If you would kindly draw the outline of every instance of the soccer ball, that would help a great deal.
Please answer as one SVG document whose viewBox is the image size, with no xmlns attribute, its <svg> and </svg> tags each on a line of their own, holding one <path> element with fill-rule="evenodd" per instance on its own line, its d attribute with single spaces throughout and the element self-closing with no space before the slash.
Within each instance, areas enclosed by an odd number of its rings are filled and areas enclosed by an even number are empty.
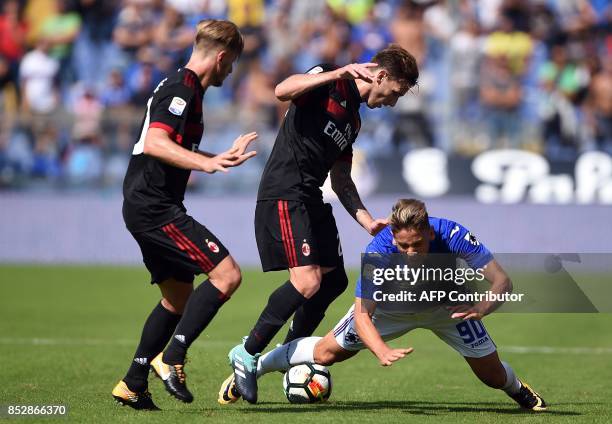
<svg viewBox="0 0 612 424">
<path fill-rule="evenodd" d="M 323 366 L 315 364 L 302 364 L 290 368 L 283 376 L 283 386 L 285 394 L 290 403 L 315 403 L 325 401 L 331 396 L 332 383 L 331 374 L 327 368 Z"/>
</svg>

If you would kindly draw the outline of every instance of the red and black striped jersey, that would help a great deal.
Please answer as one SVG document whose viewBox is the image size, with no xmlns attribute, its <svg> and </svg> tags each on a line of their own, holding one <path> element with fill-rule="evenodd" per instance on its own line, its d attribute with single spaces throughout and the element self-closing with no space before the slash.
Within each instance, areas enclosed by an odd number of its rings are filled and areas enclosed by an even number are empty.
<svg viewBox="0 0 612 424">
<path fill-rule="evenodd" d="M 159 83 L 147 103 L 145 115 L 141 126 L 139 140 L 135 143 L 123 185 L 123 215 L 127 228 L 134 233 L 160 227 L 175 219 L 186 211 L 183 202 L 187 183 L 191 172 L 172 166 L 143 153 L 146 135 L 149 128 L 160 128 L 167 132 L 170 138 L 183 148 L 197 152 L 203 133 L 203 118 L 202 111 L 203 89 L 196 74 L 190 69 L 182 68 Z"/>
<path fill-rule="evenodd" d="M 294 200 L 310 203 L 320 202 L 322 198 L 321 188 L 334 163 L 338 160 L 352 161 L 352 146 L 358 134 L 361 124 L 359 113 L 361 99 L 354 80 L 340 79 L 305 93 L 293 101 L 284 119 L 276 139 L 275 144 L 266 165 L 259 185 L 258 200 L 273 200 L 277 199 Z M 322 64 L 312 68 L 308 73 L 326 72 L 338 68 L 332 65 Z"/>
</svg>

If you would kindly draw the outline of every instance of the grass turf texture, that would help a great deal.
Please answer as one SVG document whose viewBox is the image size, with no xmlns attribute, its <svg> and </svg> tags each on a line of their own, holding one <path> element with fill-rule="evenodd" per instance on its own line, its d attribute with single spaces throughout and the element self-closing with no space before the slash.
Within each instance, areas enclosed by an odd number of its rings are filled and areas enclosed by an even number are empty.
<svg viewBox="0 0 612 424">
<path fill-rule="evenodd" d="M 391 344 L 395 346 L 413 346 L 416 352 L 389 368 L 381 367 L 367 350 L 349 361 L 330 367 L 335 384 L 330 402 L 320 405 L 290 405 L 284 397 L 280 373 L 273 373 L 260 380 L 260 404 L 252 406 L 243 402 L 222 408 L 216 401 L 219 385 L 230 372 L 226 357 L 228 351 L 248 332 L 272 289 L 285 279 L 285 275 L 245 271 L 243 285 L 192 347 L 187 368 L 188 383 L 196 399 L 191 405 L 182 404 L 167 396 L 161 383 L 151 377 L 150 390 L 163 412 L 138 412 L 114 404 L 109 392 L 128 368 L 145 317 L 159 299 L 157 288 L 148 286 L 148 277 L 143 268 L 0 266 L 0 357 L 2 361 L 2 384 L 0 388 L 0 404 L 63 404 L 69 407 L 68 417 L 43 419 L 49 421 L 99 423 L 240 422 L 389 422 L 403 420 L 423 422 L 530 422 L 599 422 L 612 422 L 612 341 L 610 334 L 612 314 L 532 315 L 498 314 L 486 318 L 485 322 L 504 359 L 550 403 L 550 412 L 539 414 L 522 412 L 502 392 L 487 388 L 475 378 L 462 358 L 426 330 L 417 330 Z M 352 300 L 350 288 L 331 308 L 316 334 L 324 335 L 346 311 Z M 523 353 L 511 346 L 567 348 L 607 348 L 602 351 L 553 350 L 548 353 Z M 17 422 L 41 422 L 42 418 L 16 418 Z M 278 342 L 286 334 L 284 329 L 274 342 Z"/>
</svg>

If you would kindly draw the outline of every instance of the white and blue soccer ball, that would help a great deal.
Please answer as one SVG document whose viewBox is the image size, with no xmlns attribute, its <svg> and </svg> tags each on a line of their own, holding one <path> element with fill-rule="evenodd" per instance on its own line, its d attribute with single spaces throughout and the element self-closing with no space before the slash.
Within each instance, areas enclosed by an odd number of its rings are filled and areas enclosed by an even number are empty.
<svg viewBox="0 0 612 424">
<path fill-rule="evenodd" d="M 330 397 L 332 388 L 332 381 L 330 372 L 326 367 L 315 364 L 302 364 L 290 368 L 283 376 L 283 386 L 285 394 L 290 403 L 296 403 L 300 404 L 307 403 L 314 403 L 326 401 Z"/>
</svg>

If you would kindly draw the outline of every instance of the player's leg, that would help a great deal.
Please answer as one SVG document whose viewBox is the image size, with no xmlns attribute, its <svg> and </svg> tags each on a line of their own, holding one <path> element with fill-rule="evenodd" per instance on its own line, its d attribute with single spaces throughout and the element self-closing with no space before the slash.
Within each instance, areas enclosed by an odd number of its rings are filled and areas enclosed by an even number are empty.
<svg viewBox="0 0 612 424">
<path fill-rule="evenodd" d="M 338 230 L 332 212 L 331 205 L 325 204 L 308 207 L 309 213 L 313 221 L 313 230 L 317 246 L 319 246 L 319 257 L 322 273 L 322 278 L 319 290 L 300 307 L 295 313 L 284 342 L 287 343 L 295 339 L 312 335 L 324 317 L 327 309 L 332 302 L 345 291 L 348 286 L 348 280 L 344 266 L 342 252 Z M 307 245 L 303 244 L 303 250 L 309 248 Z"/>
<path fill-rule="evenodd" d="M 356 331 L 354 317 L 354 305 L 347 312 L 324 338 L 314 337 L 300 338 L 278 347 L 262 356 L 258 364 L 258 376 L 274 371 L 286 370 L 291 366 L 303 363 L 315 363 L 327 366 L 354 356 L 357 352 L 365 348 Z M 374 315 L 373 322 L 379 332 L 384 339 L 388 340 L 398 337 L 413 328 L 409 322 L 396 322 Z"/>
<path fill-rule="evenodd" d="M 212 320 L 220 308 L 239 286 L 241 281 L 241 272 L 239 266 L 231 256 L 227 256 L 208 273 L 208 278 L 197 287 L 188 301 L 182 317 L 176 328 L 175 335 L 164 352 L 163 358 L 164 362 L 171 365 L 184 363 L 185 356 L 189 347 Z"/>
<path fill-rule="evenodd" d="M 158 284 L 162 297 L 161 304 L 165 309 L 179 317 L 183 314 L 187 303 L 193 291 L 193 281 L 180 281 L 175 278 L 170 278 Z"/>
<path fill-rule="evenodd" d="M 162 379 L 167 390 L 171 395 L 180 400 L 188 403 L 193 401 L 193 396 L 186 385 L 185 360 L 189 347 L 199 336 L 213 319 L 221 307 L 238 287 L 241 280 L 240 269 L 231 256 L 227 256 L 208 274 L 209 278 L 200 284 L 189 299 L 182 317 L 175 330 L 174 336 L 165 351 L 154 360 L 155 369 Z"/>
<path fill-rule="evenodd" d="M 322 337 L 307 337 L 293 340 L 290 342 L 277 347 L 271 351 L 261 356 L 257 364 L 257 378 L 265 374 L 275 371 L 284 371 L 292 366 L 307 363 L 313 364 L 314 363 L 327 366 L 343 361 L 357 354 L 359 350 L 349 350 L 342 347 L 338 342 L 333 331 Z M 235 388 L 235 381 L 233 373 L 223 382 L 219 391 L 218 403 L 223 404 L 228 404 L 236 402 L 240 398 L 240 394 Z M 343 321 L 341 320 L 339 326 Z"/>
<path fill-rule="evenodd" d="M 284 371 L 292 366 L 307 363 L 328 366 L 349 359 L 365 348 L 358 335 L 354 323 L 353 306 L 332 330 L 324 337 L 308 337 L 297 339 L 278 347 L 262 356 L 258 364 L 258 377 L 273 371 Z M 374 315 L 373 321 L 379 334 L 386 340 L 391 340 L 401 336 L 414 328 L 413 322 L 405 321 L 395 321 L 382 316 Z"/>
<path fill-rule="evenodd" d="M 214 317 L 219 309 L 227 300 L 240 283 L 240 269 L 223 245 L 208 229 L 189 216 L 184 216 L 159 229 L 165 237 L 164 241 L 167 248 L 164 256 L 167 263 L 168 272 L 185 275 L 182 280 L 194 279 L 194 275 L 205 273 L 210 277 L 200 284 L 193 292 L 185 305 L 183 314 L 175 329 L 174 334 L 164 352 L 153 359 L 152 368 L 162 380 L 167 391 L 176 398 L 184 402 L 191 402 L 193 398 L 186 385 L 186 376 L 184 368 L 186 353 L 189 347 Z"/>
<path fill-rule="evenodd" d="M 220 308 L 237 288 L 240 283 L 240 270 L 231 256 L 227 256 L 209 274 L 209 279 L 201 283 L 194 292 L 187 303 L 184 314 L 177 326 L 173 337 L 164 352 L 159 354 L 152 362 L 152 366 L 157 376 L 161 378 L 168 392 L 177 399 L 188 403 L 194 400 L 186 385 L 186 375 L 184 369 L 187 351 L 191 345 L 212 320 Z"/>
<path fill-rule="evenodd" d="M 159 284 L 162 295 L 162 299 L 151 312 L 144 325 L 139 343 L 132 362 L 124 378 L 113 390 L 113 395 L 118 402 L 129 405 L 138 409 L 157 409 L 143 407 L 149 404 L 150 398 L 147 391 L 148 385 L 147 379 L 150 366 L 154 359 L 163 349 L 170 339 L 179 320 L 182 312 L 193 287 L 191 283 L 180 282 L 174 279 L 168 279 Z"/>
<path fill-rule="evenodd" d="M 487 355 L 480 357 L 469 357 L 465 356 L 464 358 L 471 368 L 474 373 L 483 383 L 492 388 L 497 389 L 509 389 L 512 393 L 516 393 L 520 387 L 520 384 L 513 372 L 508 376 L 498 356 L 497 351 L 495 351 Z"/>
<path fill-rule="evenodd" d="M 308 337 L 294 340 L 275 349 L 261 357 L 257 365 L 257 372 L 258 376 L 274 371 L 282 371 L 287 369 L 291 366 L 303 363 L 314 363 L 327 366 L 349 359 L 359 351 L 365 348 L 356 331 L 354 320 L 354 306 L 351 306 L 345 316 L 341 318 L 332 331 L 322 338 L 314 337 Z M 397 320 L 387 316 L 375 313 L 372 319 L 377 330 L 384 340 L 392 340 L 405 334 L 416 327 L 415 323 L 407 320 Z M 219 392 L 219 403 L 227 404 L 236 402 L 241 394 L 233 389 L 235 383 L 233 376 L 229 376 L 223 383 Z"/>
<path fill-rule="evenodd" d="M 252 354 L 262 352 L 280 329 L 297 309 L 316 294 L 320 287 L 322 276 L 321 268 L 317 265 L 307 265 L 289 268 L 290 278 L 270 295 L 267 304 L 245 343 L 245 350 Z"/>
<path fill-rule="evenodd" d="M 274 291 L 270 296 L 267 304 L 245 342 L 235 347 L 229 353 L 230 362 L 234 370 L 234 379 L 238 391 L 249 403 L 257 403 L 257 363 L 260 353 L 301 305 L 318 290 L 321 279 L 321 271 L 318 265 L 307 265 L 290 269 L 290 279 Z"/>
<path fill-rule="evenodd" d="M 162 293 L 162 299 L 151 312 L 144 325 L 138 347 L 134 355 L 134 359 L 124 379 L 129 388 L 138 392 L 147 388 L 147 378 L 151 361 L 156 355 L 164 349 L 179 321 L 186 302 L 192 290 L 193 284 L 181 282 L 174 279 L 167 279 L 158 285 Z"/>
<path fill-rule="evenodd" d="M 233 348 L 228 355 L 233 369 L 237 389 L 248 402 L 255 403 L 257 399 L 257 361 L 259 355 L 286 322 L 304 302 L 318 291 L 321 281 L 321 273 L 317 247 L 308 245 L 308 249 L 302 248 L 304 243 L 308 244 L 308 240 L 313 240 L 310 218 L 304 204 L 300 202 L 274 201 L 258 202 L 255 217 L 257 243 L 264 271 L 289 269 L 290 279 L 280 286 L 271 294 L 265 307 L 244 343 Z"/>
<path fill-rule="evenodd" d="M 285 371 L 292 366 L 302 364 L 317 364 L 326 366 L 330 366 L 335 363 L 343 361 L 357 354 L 359 350 L 347 350 L 339 345 L 333 333 L 329 332 L 325 337 L 307 337 L 294 340 L 286 344 L 279 346 L 261 357 L 258 363 L 257 373 L 258 377 L 273 371 Z"/>
<path fill-rule="evenodd" d="M 510 365 L 499 360 L 495 345 L 481 320 L 473 320 L 459 321 L 450 319 L 447 311 L 437 313 L 438 317 L 433 319 L 432 324 L 425 327 L 432 329 L 434 333 L 452 347 L 463 356 L 477 377 L 484 383 L 490 387 L 504 391 L 522 407 L 536 411 L 542 411 L 546 409 L 546 404 L 540 395 L 534 391 L 526 384 L 521 382 L 516 376 Z"/>
<path fill-rule="evenodd" d="M 500 361 L 497 351 L 483 357 L 465 357 L 466 362 L 468 363 L 476 376 L 489 387 L 502 390 L 518 403 L 523 408 L 535 411 L 542 411 L 546 410 L 547 406 L 543 398 L 528 385 L 517 378 L 512 368 L 508 363 Z"/>
<path fill-rule="evenodd" d="M 150 367 L 156 355 L 163 350 L 175 329 L 185 305 L 193 289 L 193 283 L 189 281 L 192 276 L 177 275 L 182 281 L 173 277 L 163 256 L 164 251 L 163 247 L 164 235 L 159 231 L 155 230 L 150 232 L 133 234 L 141 249 L 144 262 L 151 274 L 151 283 L 157 283 L 162 295 L 162 299 L 151 312 L 144 325 L 139 343 L 130 366 L 126 375 L 113 390 L 113 396 L 119 403 L 128 405 L 136 409 L 157 409 L 153 403 L 147 389 L 148 385 L 147 379 Z"/>
</svg>

